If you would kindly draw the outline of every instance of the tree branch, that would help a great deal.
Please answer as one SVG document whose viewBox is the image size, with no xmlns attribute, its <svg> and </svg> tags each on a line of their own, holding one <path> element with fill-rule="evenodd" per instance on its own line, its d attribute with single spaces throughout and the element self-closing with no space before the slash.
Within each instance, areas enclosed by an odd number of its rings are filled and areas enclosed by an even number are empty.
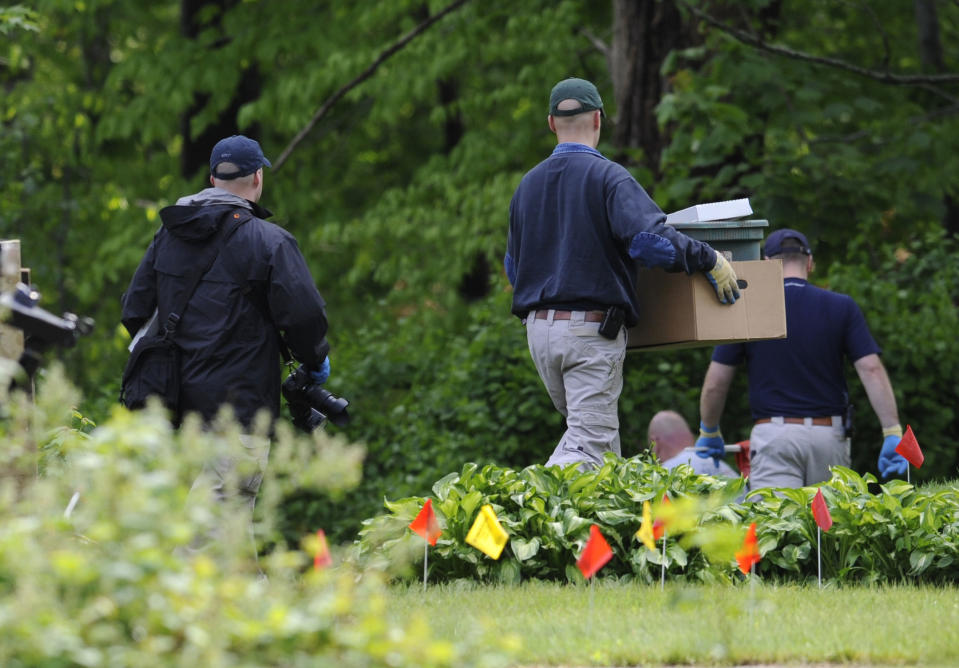
<svg viewBox="0 0 959 668">
<path fill-rule="evenodd" d="M 372 64 L 368 67 L 358 76 L 331 95 L 315 113 L 308 123 L 300 130 L 283 151 L 274 163 L 272 171 L 276 172 L 286 161 L 291 153 L 297 146 L 310 132 L 319 120 L 323 118 L 335 104 L 351 90 L 374 74 L 379 66 L 406 46 L 415 38 L 424 32 L 435 23 L 468 2 L 470 0 L 457 0 L 437 13 L 429 17 L 403 36 L 393 44 L 379 54 Z"/>
<path fill-rule="evenodd" d="M 707 13 L 691 5 L 684 0 L 675 0 L 700 19 L 743 43 L 776 55 L 843 70 L 884 83 L 896 85 L 949 84 L 959 83 L 959 74 L 898 75 L 885 71 L 872 70 L 837 59 L 814 55 L 780 46 L 771 45 L 758 36 L 726 24 Z"/>
<path fill-rule="evenodd" d="M 609 46 L 601 39 L 585 27 L 580 29 L 581 34 L 583 34 L 601 54 L 602 54 L 608 61 L 611 55 Z"/>
<path fill-rule="evenodd" d="M 953 104 L 952 106 L 943 108 L 924 114 L 909 118 L 904 125 L 909 126 L 913 126 L 921 124 L 941 118 L 952 116 L 959 114 L 959 104 Z M 861 130 L 842 136 L 824 136 L 815 138 L 808 141 L 810 145 L 834 143 L 851 143 L 870 136 L 873 134 L 868 130 Z"/>
</svg>

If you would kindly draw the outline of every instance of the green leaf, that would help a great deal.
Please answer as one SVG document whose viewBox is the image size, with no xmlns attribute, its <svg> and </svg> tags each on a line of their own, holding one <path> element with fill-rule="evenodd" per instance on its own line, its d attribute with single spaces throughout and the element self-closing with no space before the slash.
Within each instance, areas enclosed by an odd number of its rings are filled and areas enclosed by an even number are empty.
<svg viewBox="0 0 959 668">
<path fill-rule="evenodd" d="M 540 537 L 534 537 L 528 540 L 518 537 L 513 537 L 510 541 L 511 550 L 519 562 L 527 561 L 535 556 L 539 552 L 540 546 Z"/>
</svg>

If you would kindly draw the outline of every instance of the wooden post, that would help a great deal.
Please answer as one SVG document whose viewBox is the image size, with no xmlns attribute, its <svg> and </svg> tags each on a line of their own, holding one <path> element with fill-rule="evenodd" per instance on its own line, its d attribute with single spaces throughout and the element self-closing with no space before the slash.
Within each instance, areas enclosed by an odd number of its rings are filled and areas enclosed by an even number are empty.
<svg viewBox="0 0 959 668">
<path fill-rule="evenodd" d="M 20 244 L 20 240 L 0 240 L 0 290 L 6 292 L 14 290 L 22 275 Z M 24 336 L 22 330 L 0 323 L 0 357 L 18 361 L 24 350 Z"/>
<path fill-rule="evenodd" d="M 0 470 L 0 481 L 12 480 L 19 493 L 38 475 L 37 445 L 29 435 L 16 449 L 11 449 L 11 443 L 4 444 L 6 449 L 3 455 L 3 466 Z M 24 270 L 21 266 L 21 249 L 19 240 L 0 240 L 0 290 L 7 292 L 15 290 L 18 283 L 23 281 L 25 276 L 29 281 L 29 270 Z M 18 365 L 24 350 L 24 331 L 1 322 L 7 316 L 0 311 L 0 361 L 11 360 Z M 2 387 L 0 391 L 0 401 L 9 401 L 9 387 Z M 32 384 L 28 389 L 31 397 L 33 388 Z"/>
</svg>

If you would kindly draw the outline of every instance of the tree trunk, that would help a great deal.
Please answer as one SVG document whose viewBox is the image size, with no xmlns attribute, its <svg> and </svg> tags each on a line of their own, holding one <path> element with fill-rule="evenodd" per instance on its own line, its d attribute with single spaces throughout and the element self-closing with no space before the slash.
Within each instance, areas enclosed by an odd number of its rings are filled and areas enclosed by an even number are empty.
<svg viewBox="0 0 959 668">
<path fill-rule="evenodd" d="M 919 57 L 924 71 L 936 73 L 942 73 L 947 71 L 943 55 L 939 21 L 934 0 L 915 0 L 914 4 L 917 29 Z M 954 238 L 959 236 L 959 203 L 951 193 L 945 193 L 943 197 L 944 212 L 943 219 L 943 225 L 948 235 Z M 942 105 L 938 98 L 934 99 L 928 96 L 923 96 L 932 103 Z"/>
<path fill-rule="evenodd" d="M 660 73 L 664 61 L 671 51 L 691 45 L 691 31 L 684 26 L 681 14 L 674 3 L 654 0 L 613 0 L 613 37 L 609 60 L 617 112 L 613 124 L 612 142 L 620 150 L 642 148 L 642 161 L 658 176 L 660 156 L 666 143 L 656 121 L 655 108 L 666 89 L 666 84 Z"/>
</svg>

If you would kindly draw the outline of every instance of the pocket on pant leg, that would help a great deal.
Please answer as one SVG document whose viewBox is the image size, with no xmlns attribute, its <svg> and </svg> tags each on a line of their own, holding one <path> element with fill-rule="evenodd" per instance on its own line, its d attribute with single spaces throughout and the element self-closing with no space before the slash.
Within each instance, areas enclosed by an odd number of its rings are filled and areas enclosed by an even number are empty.
<svg viewBox="0 0 959 668">
<path fill-rule="evenodd" d="M 621 452 L 618 430 L 619 426 L 618 415 L 614 407 L 613 411 L 589 409 L 581 409 L 575 415 L 571 414 L 567 421 L 567 435 L 593 460 L 601 462 L 605 452 L 613 452 L 617 454 Z"/>
<path fill-rule="evenodd" d="M 620 374 L 622 370 L 625 356 L 625 345 L 624 334 L 619 338 L 611 340 L 601 336 L 593 330 L 590 334 L 582 327 L 571 328 L 570 344 L 583 361 L 596 362 L 603 359 L 607 366 L 607 375 L 611 377 Z"/>
</svg>

